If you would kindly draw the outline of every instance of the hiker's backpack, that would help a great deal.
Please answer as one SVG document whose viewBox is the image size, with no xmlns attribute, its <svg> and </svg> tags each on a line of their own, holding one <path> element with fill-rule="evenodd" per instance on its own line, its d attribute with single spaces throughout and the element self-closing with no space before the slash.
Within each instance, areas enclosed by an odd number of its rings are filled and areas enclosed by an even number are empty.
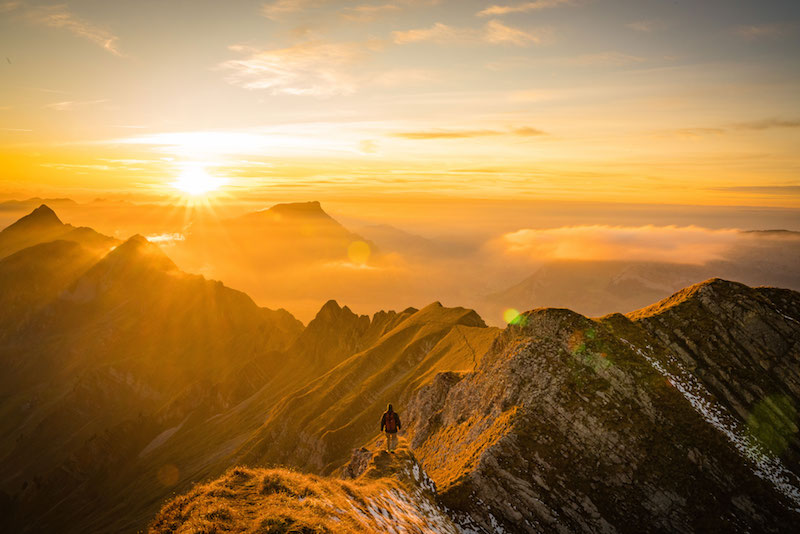
<svg viewBox="0 0 800 534">
<path fill-rule="evenodd" d="M 386 416 L 385 425 L 386 432 L 393 433 L 397 432 L 396 416 L 394 412 L 387 412 Z"/>
</svg>

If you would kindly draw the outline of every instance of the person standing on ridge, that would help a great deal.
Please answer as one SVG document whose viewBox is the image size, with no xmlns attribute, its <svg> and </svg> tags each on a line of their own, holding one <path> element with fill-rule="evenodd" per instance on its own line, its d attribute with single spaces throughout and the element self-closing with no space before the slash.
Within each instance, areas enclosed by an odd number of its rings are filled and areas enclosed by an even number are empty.
<svg viewBox="0 0 800 534">
<path fill-rule="evenodd" d="M 394 412 L 392 404 L 388 404 L 387 411 L 381 416 L 381 431 L 385 430 L 387 451 L 393 453 L 397 445 L 397 433 L 401 426 L 400 418 L 396 412 Z"/>
</svg>

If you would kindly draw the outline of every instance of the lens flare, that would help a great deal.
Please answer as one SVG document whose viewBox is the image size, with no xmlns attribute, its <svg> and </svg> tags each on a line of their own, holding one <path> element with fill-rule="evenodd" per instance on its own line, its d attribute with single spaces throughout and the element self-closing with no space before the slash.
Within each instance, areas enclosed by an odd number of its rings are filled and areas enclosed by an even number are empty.
<svg viewBox="0 0 800 534">
<path fill-rule="evenodd" d="M 371 247 L 365 241 L 353 241 L 348 247 L 347 253 L 350 261 L 355 264 L 362 265 L 366 264 L 371 254 Z"/>
<path fill-rule="evenodd" d="M 521 316 L 518 310 L 512 308 L 508 308 L 503 313 L 503 317 L 504 321 L 508 324 L 519 324 Z"/>
<path fill-rule="evenodd" d="M 167 487 L 175 485 L 178 482 L 180 474 L 179 469 L 175 465 L 171 464 L 166 464 L 159 469 L 157 473 L 157 479 L 162 485 Z"/>
</svg>

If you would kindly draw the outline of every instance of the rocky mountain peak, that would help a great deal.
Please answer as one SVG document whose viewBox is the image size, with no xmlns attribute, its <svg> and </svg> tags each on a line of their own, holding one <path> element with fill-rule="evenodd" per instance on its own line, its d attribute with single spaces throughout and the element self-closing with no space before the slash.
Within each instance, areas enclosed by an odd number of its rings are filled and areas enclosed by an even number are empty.
<svg viewBox="0 0 800 534">
<path fill-rule="evenodd" d="M 628 316 L 633 319 L 640 319 L 662 313 L 674 307 L 696 304 L 710 300 L 727 301 L 739 295 L 752 292 L 751 288 L 743 284 L 718 278 L 711 278 L 678 291 L 669 297 L 639 310 L 629 313 Z"/>
</svg>

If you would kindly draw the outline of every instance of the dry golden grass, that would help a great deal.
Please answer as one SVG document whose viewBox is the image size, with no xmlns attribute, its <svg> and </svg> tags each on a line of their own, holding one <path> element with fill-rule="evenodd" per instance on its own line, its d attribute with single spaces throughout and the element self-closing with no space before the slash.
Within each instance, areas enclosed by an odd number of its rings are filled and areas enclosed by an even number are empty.
<svg viewBox="0 0 800 534">
<path fill-rule="evenodd" d="M 367 477 L 354 481 L 303 474 L 285 469 L 233 468 L 217 480 L 196 486 L 186 494 L 176 497 L 165 505 L 149 528 L 149 534 L 186 533 L 321 534 L 325 533 L 358 534 L 396 530 L 409 533 L 440 532 L 455 532 L 454 527 L 421 489 L 409 485 L 414 464 L 404 455 L 386 460 L 387 453 L 378 453 L 374 458 L 398 464 L 391 470 L 399 476 L 388 478 Z"/>
</svg>

